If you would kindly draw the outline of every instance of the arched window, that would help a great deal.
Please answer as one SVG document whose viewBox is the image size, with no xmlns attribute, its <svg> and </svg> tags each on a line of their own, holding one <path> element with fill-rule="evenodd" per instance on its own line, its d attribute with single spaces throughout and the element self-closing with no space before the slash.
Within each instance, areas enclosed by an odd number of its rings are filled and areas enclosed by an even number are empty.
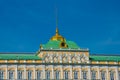
<svg viewBox="0 0 120 80">
<path fill-rule="evenodd" d="M 101 80 L 106 80 L 106 75 L 105 71 L 101 71 Z"/>
<path fill-rule="evenodd" d="M 3 70 L 0 70 L 0 80 L 3 80 L 4 78 L 4 74 Z"/>
<path fill-rule="evenodd" d="M 96 71 L 92 71 L 91 74 L 92 75 L 91 78 L 92 80 L 96 80 Z"/>
<path fill-rule="evenodd" d="M 64 71 L 64 79 L 68 79 L 68 71 Z"/>
<path fill-rule="evenodd" d="M 10 70 L 9 73 L 9 80 L 13 80 L 14 78 L 14 71 Z"/>
<path fill-rule="evenodd" d="M 22 78 L 22 71 L 19 70 L 17 74 L 18 74 L 17 77 L 18 75 L 18 80 L 21 80 Z"/>
<path fill-rule="evenodd" d="M 41 78 L 41 71 L 37 71 L 36 77 L 37 75 L 37 80 L 40 80 Z"/>
<path fill-rule="evenodd" d="M 61 79 L 59 78 L 59 74 L 60 72 L 59 71 L 55 71 L 55 79 L 57 80 Z"/>
<path fill-rule="evenodd" d="M 82 74 L 83 72 L 83 79 L 87 80 L 85 79 L 87 79 L 87 71 L 83 71 Z"/>
<path fill-rule="evenodd" d="M 110 71 L 110 80 L 114 80 L 114 72 L 112 71 Z"/>
<path fill-rule="evenodd" d="M 32 80 L 32 71 L 30 69 L 28 72 L 28 80 Z"/>
<path fill-rule="evenodd" d="M 46 71 L 46 79 L 49 80 L 50 80 L 50 71 Z"/>
<path fill-rule="evenodd" d="M 74 71 L 74 79 L 77 80 L 78 78 L 78 71 Z"/>
</svg>

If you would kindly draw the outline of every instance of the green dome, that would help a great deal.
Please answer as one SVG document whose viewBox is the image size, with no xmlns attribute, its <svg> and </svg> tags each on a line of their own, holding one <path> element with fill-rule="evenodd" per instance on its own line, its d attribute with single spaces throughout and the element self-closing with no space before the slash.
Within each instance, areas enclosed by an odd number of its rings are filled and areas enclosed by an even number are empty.
<svg viewBox="0 0 120 80">
<path fill-rule="evenodd" d="M 60 49 L 62 48 L 65 49 L 63 48 L 68 49 L 79 49 L 80 48 L 75 42 L 71 41 L 64 41 L 67 46 L 68 47 L 61 47 L 61 45 L 62 41 L 56 40 L 51 40 L 46 43 L 48 44 L 43 44 L 42 47 L 44 49 L 52 49 L 50 48 L 55 49 Z"/>
</svg>

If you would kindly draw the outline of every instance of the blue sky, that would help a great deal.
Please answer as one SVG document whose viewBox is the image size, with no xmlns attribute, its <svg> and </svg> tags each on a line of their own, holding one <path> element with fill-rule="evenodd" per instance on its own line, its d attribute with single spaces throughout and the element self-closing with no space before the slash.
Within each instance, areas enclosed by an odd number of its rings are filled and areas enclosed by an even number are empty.
<svg viewBox="0 0 120 80">
<path fill-rule="evenodd" d="M 50 38 L 50 37 L 54 35 L 56 26 L 55 11 L 55 7 L 57 4 L 58 12 L 58 25 L 61 35 L 63 35 L 67 40 L 71 40 L 76 42 L 81 48 L 88 48 L 90 49 L 90 53 L 97 54 L 120 54 L 120 5 L 120 0 L 0 0 L 0 52 L 35 52 L 39 49 L 39 45 L 42 44 L 46 43 Z"/>
</svg>

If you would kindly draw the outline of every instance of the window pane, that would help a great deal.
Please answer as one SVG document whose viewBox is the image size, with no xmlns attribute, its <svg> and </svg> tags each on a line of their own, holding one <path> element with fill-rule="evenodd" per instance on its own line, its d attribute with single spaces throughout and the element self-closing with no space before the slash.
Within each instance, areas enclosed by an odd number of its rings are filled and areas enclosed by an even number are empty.
<svg viewBox="0 0 120 80">
<path fill-rule="evenodd" d="M 18 71 L 18 79 L 22 79 L 22 71 Z"/>
<path fill-rule="evenodd" d="M 96 78 L 96 71 L 92 71 L 92 79 L 95 80 Z"/>
<path fill-rule="evenodd" d="M 120 78 L 120 71 L 118 72 L 119 76 L 119 80 Z"/>
<path fill-rule="evenodd" d="M 4 75 L 3 71 L 0 71 L 0 79 L 4 79 Z"/>
<path fill-rule="evenodd" d="M 41 71 L 37 71 L 37 80 L 40 80 L 41 78 Z"/>
<path fill-rule="evenodd" d="M 114 72 L 110 72 L 110 80 L 114 80 Z"/>
<path fill-rule="evenodd" d="M 13 71 L 9 71 L 9 79 L 13 80 L 14 78 Z"/>
<path fill-rule="evenodd" d="M 28 80 L 32 80 L 32 71 L 28 71 Z"/>
<path fill-rule="evenodd" d="M 105 71 L 102 71 L 101 74 L 101 79 L 104 80 L 105 80 L 105 74 L 106 76 Z"/>
<path fill-rule="evenodd" d="M 87 72 L 85 71 L 83 71 L 83 79 L 87 79 Z"/>
<path fill-rule="evenodd" d="M 55 74 L 55 79 L 59 80 L 57 79 L 59 79 L 59 71 L 56 71 Z"/>
<path fill-rule="evenodd" d="M 49 80 L 50 78 L 50 71 L 46 71 L 46 79 Z"/>
<path fill-rule="evenodd" d="M 68 71 L 65 71 L 64 74 L 64 79 L 68 79 Z"/>
<path fill-rule="evenodd" d="M 78 72 L 76 70 L 74 73 L 74 79 L 78 79 Z"/>
</svg>

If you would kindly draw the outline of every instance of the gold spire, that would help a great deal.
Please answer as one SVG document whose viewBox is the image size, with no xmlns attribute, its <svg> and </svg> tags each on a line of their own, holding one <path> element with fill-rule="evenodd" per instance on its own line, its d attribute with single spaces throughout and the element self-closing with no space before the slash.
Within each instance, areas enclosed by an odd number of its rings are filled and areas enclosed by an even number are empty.
<svg viewBox="0 0 120 80">
<path fill-rule="evenodd" d="M 59 34 L 58 25 L 58 18 L 57 7 L 56 8 L 56 34 L 49 40 L 57 40 L 64 41 L 65 40 L 64 37 L 63 37 Z"/>
<path fill-rule="evenodd" d="M 59 31 L 57 26 L 56 29 L 56 35 L 59 35 Z"/>
<path fill-rule="evenodd" d="M 56 17 L 56 35 L 59 35 L 58 24 L 58 18 L 57 7 L 56 8 L 56 15 L 55 13 Z"/>
</svg>

